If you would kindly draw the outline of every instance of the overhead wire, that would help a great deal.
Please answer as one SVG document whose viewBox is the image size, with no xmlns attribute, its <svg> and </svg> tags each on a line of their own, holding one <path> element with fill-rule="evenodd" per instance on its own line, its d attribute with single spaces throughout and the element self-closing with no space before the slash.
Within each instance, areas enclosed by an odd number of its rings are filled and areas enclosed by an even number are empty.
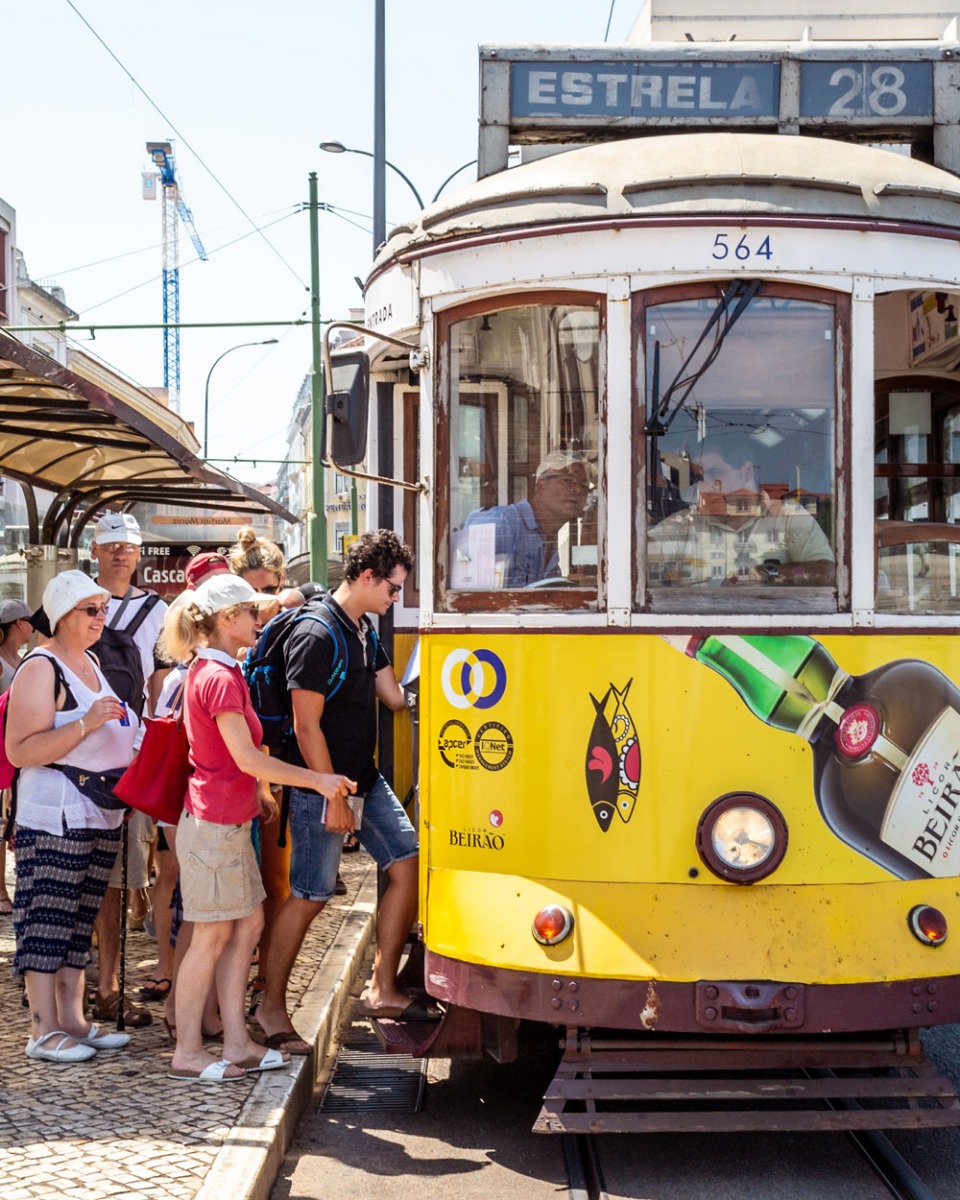
<svg viewBox="0 0 960 1200">
<path fill-rule="evenodd" d="M 81 316 L 132 293 L 139 289 L 156 283 L 160 276 L 155 274 L 153 276 L 130 287 L 119 293 L 88 306 L 81 310 Z M 207 258 L 256 234 L 258 230 L 251 230 L 209 251 Z M 299 213 L 299 208 L 293 208 L 282 216 L 264 226 L 264 228 L 269 228 Z M 200 261 L 199 255 L 182 263 L 181 269 Z"/>
<path fill-rule="evenodd" d="M 72 0 L 64 0 L 153 108 L 163 119 L 179 140 L 194 156 L 199 164 L 249 223 L 255 232 L 259 234 L 277 257 L 304 288 L 308 291 L 309 286 L 294 268 L 266 236 L 242 205 L 172 121 L 164 112 L 80 11 Z"/>
<path fill-rule="evenodd" d="M 162 243 L 153 241 L 150 245 L 127 251 L 88 263 L 53 271 L 45 271 L 40 273 L 40 278 L 59 278 L 78 271 L 90 269 L 144 253 L 152 253 L 161 248 Z M 271 217 L 280 212 L 288 214 L 290 210 L 288 205 L 280 209 L 275 209 L 259 215 L 257 220 L 261 221 L 267 217 Z M 230 226 L 219 226 L 202 230 L 202 237 L 206 238 Z M 267 228 L 275 222 L 269 222 L 263 228 Z"/>
</svg>

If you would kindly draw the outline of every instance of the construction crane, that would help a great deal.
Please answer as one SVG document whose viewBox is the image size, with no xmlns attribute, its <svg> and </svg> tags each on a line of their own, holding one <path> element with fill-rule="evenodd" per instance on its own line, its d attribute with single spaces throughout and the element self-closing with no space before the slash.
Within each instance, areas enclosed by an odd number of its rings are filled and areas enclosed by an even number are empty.
<svg viewBox="0 0 960 1200">
<path fill-rule="evenodd" d="M 177 174 L 172 142 L 147 142 L 145 149 L 160 173 L 143 172 L 143 195 L 145 199 L 156 199 L 156 182 L 159 178 L 162 196 L 162 275 L 164 339 L 164 382 L 171 410 L 179 412 L 180 376 L 179 234 L 178 218 L 189 234 L 199 259 L 205 262 L 208 257 L 195 226 L 193 216 L 183 197 L 182 188 Z"/>
</svg>

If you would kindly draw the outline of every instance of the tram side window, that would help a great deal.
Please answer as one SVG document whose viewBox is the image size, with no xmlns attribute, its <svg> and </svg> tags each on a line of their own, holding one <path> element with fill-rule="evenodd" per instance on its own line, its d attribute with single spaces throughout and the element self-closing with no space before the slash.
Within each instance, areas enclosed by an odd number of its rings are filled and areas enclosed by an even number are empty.
<svg viewBox="0 0 960 1200">
<path fill-rule="evenodd" d="M 876 610 L 893 613 L 943 614 L 960 612 L 960 395 L 943 381 L 926 388 L 922 383 L 901 385 L 877 395 L 875 415 L 875 522 L 877 551 Z"/>
<path fill-rule="evenodd" d="M 797 294 L 775 295 L 748 281 L 673 300 L 648 302 L 643 312 L 647 414 L 641 425 L 648 479 L 645 594 L 641 580 L 640 604 L 662 612 L 836 611 L 835 452 L 837 315 L 834 305 Z"/>
<path fill-rule="evenodd" d="M 556 303 L 509 308 L 473 315 L 450 324 L 446 341 L 449 386 L 448 507 L 449 544 L 445 547 L 447 590 L 456 592 L 543 591 L 537 603 L 549 602 L 549 589 L 573 587 L 587 590 L 586 603 L 595 602 L 598 564 L 596 485 L 599 437 L 599 306 Z"/>
</svg>

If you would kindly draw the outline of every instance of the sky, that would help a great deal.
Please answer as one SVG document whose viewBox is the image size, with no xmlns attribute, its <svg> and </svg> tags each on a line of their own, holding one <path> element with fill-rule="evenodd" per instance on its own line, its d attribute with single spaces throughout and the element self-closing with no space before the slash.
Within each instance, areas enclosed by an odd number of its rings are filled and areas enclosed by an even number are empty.
<svg viewBox="0 0 960 1200">
<path fill-rule="evenodd" d="M 173 140 L 180 183 L 209 260 L 199 262 L 185 229 L 180 240 L 180 322 L 289 322 L 309 315 L 308 175 L 317 171 L 320 201 L 336 210 L 319 214 L 321 318 L 342 319 L 363 301 L 354 276 L 365 277 L 372 258 L 372 160 L 361 155 L 322 153 L 321 140 L 373 150 L 373 0 L 274 0 L 265 6 L 252 0 L 162 0 L 18 0 L 5 5 L 3 72 L 7 116 L 0 159 L 0 197 L 16 211 L 17 241 L 33 281 L 59 285 L 82 321 L 118 325 L 162 321 L 162 204 L 141 197 L 147 142 Z M 477 155 L 478 45 L 500 43 L 590 45 L 624 42 L 640 7 L 639 0 L 485 0 L 479 6 L 450 0 L 386 0 L 386 152 L 428 202 L 448 174 Z M 181 332 L 181 413 L 203 438 L 204 393 L 209 382 L 208 456 L 245 482 L 267 482 L 277 471 L 293 402 L 311 364 L 309 325 L 188 330 Z M 159 329 L 77 334 L 74 341 L 144 387 L 163 384 L 163 335 Z M 410 189 L 387 170 L 387 229 L 417 211 Z M 473 167 L 455 178 L 449 191 L 475 177 Z M 272 337 L 278 344 L 230 348 Z"/>
</svg>

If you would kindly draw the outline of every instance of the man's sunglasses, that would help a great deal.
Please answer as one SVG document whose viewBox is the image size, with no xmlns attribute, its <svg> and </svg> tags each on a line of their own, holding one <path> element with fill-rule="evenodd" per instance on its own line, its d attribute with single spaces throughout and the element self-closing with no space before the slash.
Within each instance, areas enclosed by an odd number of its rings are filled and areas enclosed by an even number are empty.
<svg viewBox="0 0 960 1200">
<path fill-rule="evenodd" d="M 387 584 L 391 598 L 400 594 L 404 584 L 396 584 L 386 579 L 381 580 Z"/>
<path fill-rule="evenodd" d="M 84 613 L 88 618 L 93 619 L 99 617 L 106 617 L 110 606 L 106 603 L 98 606 L 91 604 L 75 608 L 73 611 Z"/>
<path fill-rule="evenodd" d="M 280 585 L 270 585 L 261 587 L 257 590 L 264 594 L 271 595 L 277 595 L 280 590 Z"/>
<path fill-rule="evenodd" d="M 136 544 L 116 542 L 118 543 L 98 543 L 98 551 L 104 552 L 109 555 L 122 553 L 127 554 L 132 554 L 139 551 L 142 548 Z"/>
</svg>

